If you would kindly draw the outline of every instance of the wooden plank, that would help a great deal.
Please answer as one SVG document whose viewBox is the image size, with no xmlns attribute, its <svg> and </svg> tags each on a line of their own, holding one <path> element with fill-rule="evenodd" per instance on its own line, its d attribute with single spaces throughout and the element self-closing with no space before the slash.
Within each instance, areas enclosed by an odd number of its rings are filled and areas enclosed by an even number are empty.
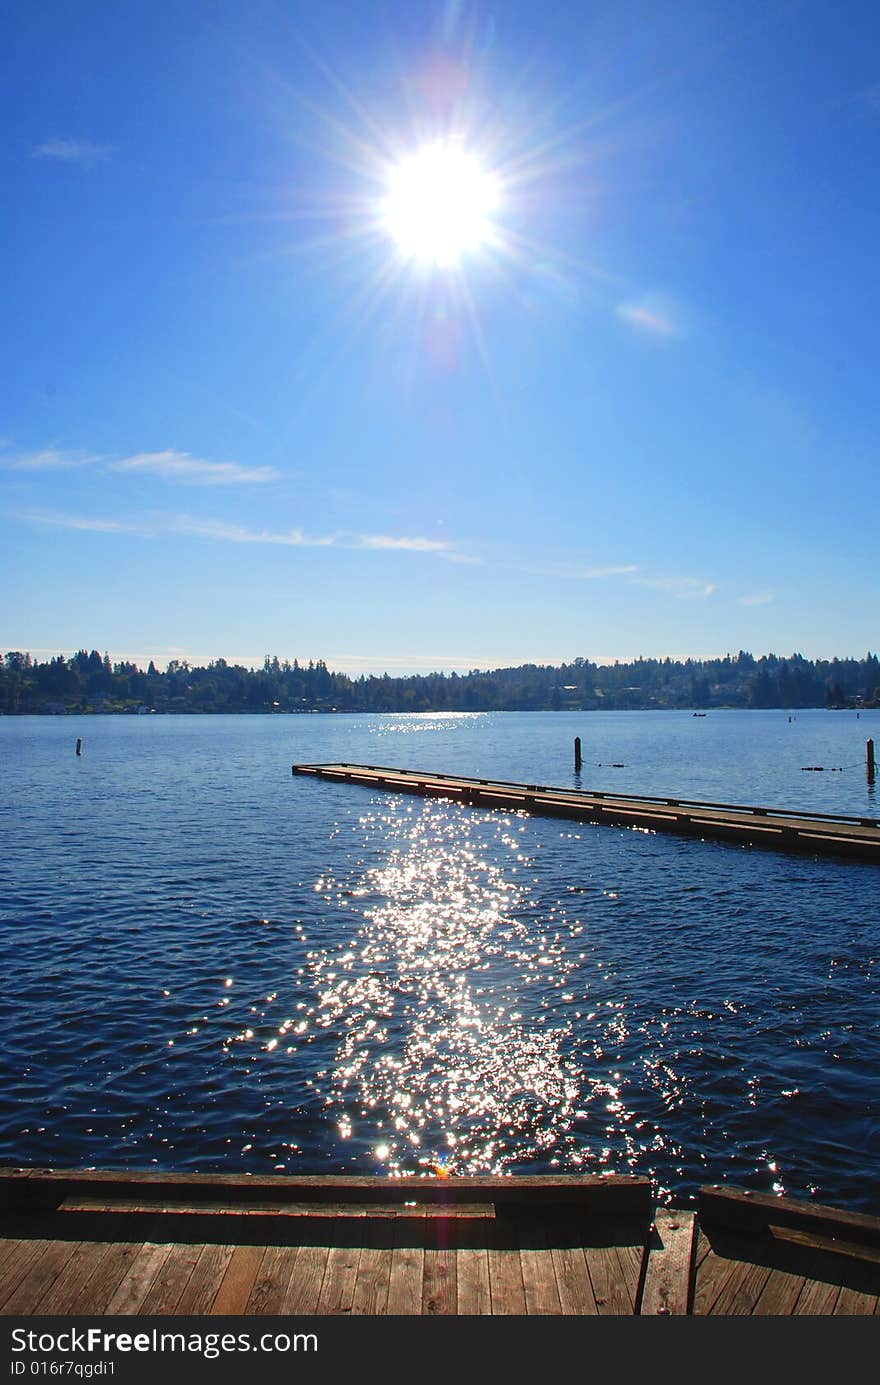
<svg viewBox="0 0 880 1385">
<path fill-rule="evenodd" d="M 563 1314 L 546 1227 L 542 1226 L 533 1219 L 519 1219 L 520 1265 L 527 1314 L 546 1316 Z"/>
<path fill-rule="evenodd" d="M 486 1315 L 492 1312 L 487 1245 L 487 1223 L 474 1223 L 466 1244 L 458 1246 L 456 1252 L 456 1310 L 459 1315 Z"/>
<path fill-rule="evenodd" d="M 258 1245 L 237 1245 L 229 1261 L 210 1311 L 211 1315 L 234 1315 L 243 1313 L 260 1270 L 266 1247 Z"/>
<path fill-rule="evenodd" d="M 364 1235 L 365 1220 L 361 1218 L 346 1221 L 340 1218 L 331 1234 L 326 1267 L 320 1291 L 316 1310 L 318 1314 L 342 1315 L 351 1314 Z"/>
<path fill-rule="evenodd" d="M 659 1208 L 656 1213 L 647 1249 L 645 1275 L 639 1308 L 641 1315 L 688 1315 L 690 1304 L 692 1274 L 696 1235 L 696 1218 L 693 1212 L 677 1212 L 667 1208 Z"/>
<path fill-rule="evenodd" d="M 31 1206 L 51 1207 L 63 1202 L 70 1211 L 78 1205 L 89 1211 L 148 1210 L 198 1211 L 200 1204 L 207 1204 L 205 1211 L 232 1211 L 237 1204 L 269 1212 L 287 1211 L 301 1215 L 309 1203 L 323 1203 L 318 1213 L 325 1216 L 331 1207 L 363 1203 L 363 1211 L 373 1213 L 375 1203 L 386 1205 L 390 1212 L 406 1203 L 438 1205 L 443 1215 L 450 1215 L 462 1204 L 480 1216 L 490 1214 L 493 1206 L 570 1204 L 605 1215 L 650 1212 L 652 1188 L 648 1179 L 622 1175 L 610 1177 L 570 1175 L 507 1178 L 494 1176 L 419 1179 L 416 1186 L 409 1180 L 344 1175 L 322 1176 L 264 1176 L 145 1173 L 93 1170 L 71 1173 L 49 1170 L 30 1170 L 26 1175 L 17 1169 L 0 1168 L 0 1190 L 7 1202 L 17 1203 L 26 1187 Z"/>
<path fill-rule="evenodd" d="M 487 1245 L 492 1315 L 521 1315 L 526 1313 L 526 1303 L 516 1226 L 512 1219 L 504 1218 L 487 1228 Z"/>
<path fill-rule="evenodd" d="M 876 1311 L 880 1299 L 877 1294 L 872 1294 L 844 1284 L 841 1290 L 834 1308 L 834 1315 L 873 1315 Z"/>
<path fill-rule="evenodd" d="M 841 1289 L 840 1284 L 819 1279 L 812 1279 L 807 1275 L 803 1289 L 797 1300 L 794 1311 L 796 1316 L 809 1315 L 820 1316 L 833 1315 Z"/>
<path fill-rule="evenodd" d="M 65 1315 L 70 1313 L 84 1285 L 90 1282 L 93 1275 L 98 1273 L 102 1262 L 110 1248 L 107 1243 L 95 1242 L 84 1242 L 78 1244 L 61 1272 L 37 1304 L 31 1309 L 32 1313 L 40 1315 Z"/>
<path fill-rule="evenodd" d="M 776 1265 L 772 1270 L 753 1308 L 753 1315 L 789 1316 L 793 1314 L 798 1298 L 804 1287 L 805 1279 L 803 1274 Z"/>
<path fill-rule="evenodd" d="M 741 1262 L 733 1274 L 727 1278 L 711 1309 L 712 1315 L 751 1315 L 770 1276 L 771 1268 L 768 1264 Z"/>
<path fill-rule="evenodd" d="M 106 1251 L 99 1264 L 79 1286 L 79 1291 L 66 1311 L 72 1316 L 102 1315 L 142 1246 L 136 1242 L 107 1242 Z"/>
<path fill-rule="evenodd" d="M 7 1239 L 0 1240 L 0 1312 L 5 1313 L 5 1303 L 26 1276 L 37 1259 L 43 1254 L 49 1243 L 46 1239 Z"/>
<path fill-rule="evenodd" d="M 454 1315 L 457 1311 L 458 1294 L 457 1287 L 457 1251 L 451 1243 L 451 1228 L 440 1221 L 425 1225 L 428 1235 L 423 1261 L 422 1313 L 426 1315 Z"/>
<path fill-rule="evenodd" d="M 298 1247 L 282 1308 L 283 1314 L 302 1315 L 314 1315 L 316 1310 L 329 1251 L 327 1245 L 304 1244 Z"/>
<path fill-rule="evenodd" d="M 266 1316 L 281 1314 L 298 1252 L 299 1246 L 271 1246 L 267 1248 L 244 1311 L 247 1315 Z"/>
<path fill-rule="evenodd" d="M 621 1263 L 613 1245 L 588 1245 L 583 1248 L 599 1315 L 632 1315 L 634 1311 L 634 1296 L 621 1267 Z"/>
<path fill-rule="evenodd" d="M 693 1313 L 700 1316 L 709 1315 L 727 1280 L 738 1273 L 744 1261 L 731 1255 L 719 1253 L 710 1242 L 708 1250 L 697 1269 L 695 1280 L 693 1298 Z"/>
<path fill-rule="evenodd" d="M 37 1305 L 61 1273 L 67 1263 L 78 1247 L 79 1242 L 61 1241 L 48 1241 L 40 1254 L 30 1265 L 27 1273 L 6 1300 L 3 1312 L 9 1315 L 28 1315 L 34 1312 Z"/>
<path fill-rule="evenodd" d="M 121 1315 L 136 1314 L 170 1252 L 171 1245 L 144 1242 L 128 1265 L 127 1271 L 107 1305 L 106 1315 Z"/>
<path fill-rule="evenodd" d="M 791 1199 L 712 1186 L 700 1189 L 698 1214 L 701 1226 L 724 1226 L 741 1234 L 761 1232 L 771 1227 L 787 1228 L 880 1248 L 880 1218 Z"/>
<path fill-rule="evenodd" d="M 234 1252 L 234 1245 L 208 1244 L 201 1247 L 198 1260 L 178 1303 L 177 1312 L 182 1315 L 200 1316 L 209 1314 Z"/>
<path fill-rule="evenodd" d="M 387 1310 L 388 1315 L 419 1315 L 422 1310 L 422 1293 L 424 1266 L 424 1214 L 398 1218 L 395 1222 Z"/>
<path fill-rule="evenodd" d="M 395 1229 L 394 1220 L 369 1218 L 364 1222 L 364 1236 L 358 1263 L 351 1308 L 351 1313 L 355 1315 L 377 1315 L 386 1313 L 391 1273 Z"/>
<path fill-rule="evenodd" d="M 562 1311 L 565 1315 L 597 1315 L 598 1311 L 581 1240 L 575 1227 L 569 1224 L 563 1228 L 556 1227 L 555 1243 L 551 1251 Z"/>
<path fill-rule="evenodd" d="M 137 1312 L 143 1315 L 173 1315 L 177 1310 L 179 1301 L 193 1272 L 202 1247 L 196 1244 L 174 1244 Z"/>
</svg>

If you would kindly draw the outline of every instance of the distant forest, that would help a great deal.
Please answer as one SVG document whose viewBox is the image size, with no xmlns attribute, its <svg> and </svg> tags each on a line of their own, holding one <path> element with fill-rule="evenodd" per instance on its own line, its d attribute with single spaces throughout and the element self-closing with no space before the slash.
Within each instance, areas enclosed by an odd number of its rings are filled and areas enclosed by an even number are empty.
<svg viewBox="0 0 880 1385">
<path fill-rule="evenodd" d="M 201 668 L 173 659 L 162 672 L 151 662 L 145 672 L 131 662 L 112 662 L 107 654 L 82 650 L 70 658 L 59 655 L 41 664 L 23 652 L 7 652 L 0 663 L 0 714 L 137 713 L 221 713 L 382 712 L 542 710 L 880 707 L 880 659 L 870 652 L 864 659 L 808 660 L 800 655 L 755 657 L 745 652 L 709 660 L 642 659 L 600 666 L 580 657 L 559 667 L 529 664 L 489 671 L 397 677 L 362 676 L 355 678 L 330 671 L 322 660 L 305 665 L 267 656 L 261 669 L 251 669 L 218 659 Z"/>
</svg>

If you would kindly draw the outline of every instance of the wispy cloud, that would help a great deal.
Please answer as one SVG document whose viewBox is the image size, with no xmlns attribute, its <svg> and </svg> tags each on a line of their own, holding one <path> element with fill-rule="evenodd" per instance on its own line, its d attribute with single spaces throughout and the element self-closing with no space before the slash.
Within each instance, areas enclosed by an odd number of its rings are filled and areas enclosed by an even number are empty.
<svg viewBox="0 0 880 1385">
<path fill-rule="evenodd" d="M 30 510 L 17 516 L 25 522 L 82 532 L 127 533 L 150 539 L 170 535 L 182 535 L 229 543 L 312 548 L 330 548 L 421 553 L 457 562 L 476 562 L 480 560 L 460 553 L 449 543 L 417 537 L 394 537 L 385 535 L 353 534 L 341 532 L 321 536 L 308 534 L 299 528 L 277 531 L 250 528 L 220 519 L 201 518 L 180 514 L 159 514 L 125 520 L 109 519 L 42 510 Z"/>
<path fill-rule="evenodd" d="M 19 454 L 11 457 L 0 457 L 0 466 L 8 470 L 33 472 L 40 471 L 52 471 L 73 469 L 100 460 L 97 456 L 79 451 L 63 450 L 51 447 L 37 451 Z"/>
<path fill-rule="evenodd" d="M 430 539 L 425 537 L 394 537 L 383 535 L 368 535 L 362 534 L 357 536 L 353 546 L 372 550 L 401 551 L 428 553 L 446 560 L 461 563 L 479 563 L 479 558 L 461 553 L 448 541 Z"/>
<path fill-rule="evenodd" d="M 33 147 L 31 151 L 32 157 L 50 159 L 68 163 L 91 164 L 107 157 L 111 151 L 111 146 L 71 137 L 52 137 Z"/>
<path fill-rule="evenodd" d="M 555 577 L 576 581 L 589 581 L 621 576 L 630 576 L 638 571 L 638 565 L 629 563 L 599 566 L 586 565 L 575 562 L 564 562 L 527 569 L 536 575 Z"/>
<path fill-rule="evenodd" d="M 56 528 L 87 532 L 110 533 L 126 533 L 151 536 L 155 531 L 139 523 L 87 516 L 80 516 L 36 510 L 21 513 L 18 517 L 26 522 Z"/>
<path fill-rule="evenodd" d="M 750 594 L 738 598 L 739 604 L 748 607 L 756 607 L 770 604 L 775 598 L 775 593 L 768 591 L 763 591 Z"/>
<path fill-rule="evenodd" d="M 679 338 L 685 335 L 685 327 L 682 312 L 667 299 L 656 295 L 648 295 L 637 299 L 623 300 L 617 304 L 615 310 L 617 316 L 629 326 L 646 335 L 661 339 L 670 339 Z"/>
<path fill-rule="evenodd" d="M 337 536 L 308 536 L 300 529 L 277 532 L 265 530 L 252 530 L 239 525 L 211 519 L 202 520 L 185 516 L 171 516 L 164 521 L 164 531 L 226 542 L 296 547 L 328 547 L 337 544 Z"/>
<path fill-rule="evenodd" d="M 137 454 L 112 463 L 108 469 L 117 472 L 145 474 L 183 483 L 209 486 L 222 485 L 261 484 L 277 479 L 280 473 L 271 466 L 248 467 L 235 462 L 214 462 L 195 457 L 188 453 L 174 450 Z"/>
<path fill-rule="evenodd" d="M 678 599 L 708 598 L 716 589 L 715 584 L 698 578 L 677 576 L 638 576 L 630 579 L 634 584 L 660 591 Z"/>
</svg>

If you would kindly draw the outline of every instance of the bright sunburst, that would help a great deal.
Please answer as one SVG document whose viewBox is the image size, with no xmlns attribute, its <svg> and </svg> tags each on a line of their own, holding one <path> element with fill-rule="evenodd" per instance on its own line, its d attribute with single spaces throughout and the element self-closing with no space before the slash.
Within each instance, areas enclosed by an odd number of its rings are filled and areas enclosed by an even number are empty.
<svg viewBox="0 0 880 1385">
<path fill-rule="evenodd" d="M 423 147 L 396 164 L 388 175 L 387 194 L 382 207 L 382 223 L 404 256 L 441 268 L 455 266 L 466 253 L 475 251 L 493 240 L 492 215 L 498 204 L 498 180 L 483 168 L 475 156 L 454 143 L 437 142 Z"/>
</svg>

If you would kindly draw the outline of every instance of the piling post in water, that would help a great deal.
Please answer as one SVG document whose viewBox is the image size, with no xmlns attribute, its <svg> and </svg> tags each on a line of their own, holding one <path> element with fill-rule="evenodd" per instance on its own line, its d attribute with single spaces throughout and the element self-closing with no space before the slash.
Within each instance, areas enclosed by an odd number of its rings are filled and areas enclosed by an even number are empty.
<svg viewBox="0 0 880 1385">
<path fill-rule="evenodd" d="M 76 747 L 76 755 L 81 757 L 82 751 L 82 738 L 77 738 Z"/>
<path fill-rule="evenodd" d="M 875 760 L 874 743 L 873 739 L 869 738 L 866 744 L 866 766 L 868 783 L 873 784 L 875 780 Z"/>
<path fill-rule="evenodd" d="M 576 773 L 580 773 L 582 764 L 581 743 L 580 737 L 575 737 L 574 744 L 574 769 Z"/>
</svg>

